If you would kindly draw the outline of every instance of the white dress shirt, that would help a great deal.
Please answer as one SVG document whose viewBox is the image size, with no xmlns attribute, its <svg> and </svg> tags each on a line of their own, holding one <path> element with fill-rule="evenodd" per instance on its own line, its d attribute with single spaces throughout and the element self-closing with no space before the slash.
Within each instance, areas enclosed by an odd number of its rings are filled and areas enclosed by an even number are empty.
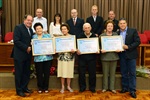
<svg viewBox="0 0 150 100">
<path fill-rule="evenodd" d="M 32 25 L 33 32 L 35 32 L 34 27 L 33 27 L 35 23 L 40 22 L 43 26 L 43 31 L 47 31 L 47 19 L 43 17 L 39 18 L 38 17 L 34 17 L 34 19 Z"/>
<path fill-rule="evenodd" d="M 98 16 L 93 16 L 94 22 L 96 22 L 96 17 Z"/>
</svg>

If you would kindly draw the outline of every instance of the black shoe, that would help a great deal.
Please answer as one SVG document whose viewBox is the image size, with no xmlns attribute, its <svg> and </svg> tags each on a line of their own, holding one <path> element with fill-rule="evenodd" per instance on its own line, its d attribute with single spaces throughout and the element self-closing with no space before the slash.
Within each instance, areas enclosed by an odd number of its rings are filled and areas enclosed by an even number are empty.
<svg viewBox="0 0 150 100">
<path fill-rule="evenodd" d="M 25 93 L 33 93 L 33 91 L 28 89 L 24 90 Z"/>
<path fill-rule="evenodd" d="M 86 90 L 84 89 L 80 89 L 79 92 L 84 92 Z"/>
<path fill-rule="evenodd" d="M 129 92 L 127 90 L 123 89 L 119 92 L 122 93 L 124 93 Z"/>
<path fill-rule="evenodd" d="M 17 95 L 23 97 L 27 97 L 25 96 L 27 95 L 22 92 L 18 92 Z"/>
<path fill-rule="evenodd" d="M 96 90 L 89 90 L 93 93 L 96 93 Z"/>
<path fill-rule="evenodd" d="M 131 97 L 136 98 L 137 97 L 135 92 L 132 92 L 130 93 Z"/>
</svg>

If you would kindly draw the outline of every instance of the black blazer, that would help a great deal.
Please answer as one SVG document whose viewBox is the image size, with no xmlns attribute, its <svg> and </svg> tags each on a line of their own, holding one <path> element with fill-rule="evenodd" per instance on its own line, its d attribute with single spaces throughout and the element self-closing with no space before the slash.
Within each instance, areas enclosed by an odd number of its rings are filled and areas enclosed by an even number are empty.
<svg viewBox="0 0 150 100">
<path fill-rule="evenodd" d="M 136 59 L 138 57 L 138 53 L 137 48 L 140 44 L 140 38 L 139 38 L 137 30 L 132 28 L 127 28 L 126 37 L 125 41 L 125 45 L 129 46 L 127 47 L 129 48 L 125 51 L 126 53 L 126 58 L 129 59 Z M 118 31 L 118 35 L 120 35 L 120 31 Z"/>
<path fill-rule="evenodd" d="M 96 19 L 95 23 L 93 17 L 94 16 L 91 16 L 87 18 L 86 21 L 86 22 L 90 23 L 90 24 L 92 28 L 91 33 L 92 31 L 95 35 L 96 34 L 100 35 L 102 31 L 103 27 L 103 18 L 101 16 L 97 16 Z"/>
<path fill-rule="evenodd" d="M 66 23 L 69 25 L 70 29 L 69 33 L 73 35 L 76 35 L 76 37 L 81 33 L 83 32 L 83 28 L 84 20 L 80 18 L 77 18 L 76 23 L 74 26 L 73 19 L 71 17 L 69 20 L 68 19 Z"/>
<path fill-rule="evenodd" d="M 96 54 L 80 54 L 82 55 L 78 55 L 78 59 L 81 60 L 89 60 L 87 61 L 91 60 L 95 60 L 96 58 Z M 77 38 L 78 39 L 83 38 L 87 38 L 85 34 L 84 33 L 83 31 Z M 95 34 L 91 33 L 93 34 L 88 38 L 91 38 L 96 37 Z"/>
<path fill-rule="evenodd" d="M 31 40 L 33 33 L 32 29 L 31 28 L 29 29 L 31 34 L 31 37 L 29 34 L 28 30 L 24 24 L 19 24 L 21 25 L 17 25 L 14 30 L 14 39 L 13 37 L 14 43 L 14 47 L 12 53 L 13 58 L 16 60 L 25 61 L 23 60 L 31 59 L 32 55 L 32 53 L 31 51 L 29 55 L 27 52 L 27 49 L 30 45 L 31 47 Z"/>
</svg>

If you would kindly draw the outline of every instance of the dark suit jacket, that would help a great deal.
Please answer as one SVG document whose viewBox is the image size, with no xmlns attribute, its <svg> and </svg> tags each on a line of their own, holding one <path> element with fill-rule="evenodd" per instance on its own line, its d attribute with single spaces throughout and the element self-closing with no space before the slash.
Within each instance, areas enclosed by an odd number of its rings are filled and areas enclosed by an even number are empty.
<svg viewBox="0 0 150 100">
<path fill-rule="evenodd" d="M 137 47 L 139 46 L 140 42 L 140 38 L 139 38 L 137 30 L 132 28 L 127 28 L 126 37 L 125 41 L 125 45 L 129 46 L 128 47 L 128 49 L 126 51 L 126 58 L 129 59 L 136 59 L 138 56 Z M 118 35 L 120 35 L 120 31 L 118 31 Z"/>
<path fill-rule="evenodd" d="M 79 60 L 89 60 L 87 61 L 91 60 L 95 60 L 96 58 L 96 54 L 80 54 L 82 55 L 78 55 Z M 83 31 L 77 38 L 79 39 L 80 38 L 87 38 L 85 34 L 84 33 Z M 91 38 L 96 37 L 95 34 L 91 33 L 93 34 L 88 38 Z"/>
<path fill-rule="evenodd" d="M 69 25 L 70 29 L 69 33 L 73 35 L 76 35 L 76 37 L 81 33 L 83 32 L 83 28 L 84 20 L 80 18 L 77 18 L 76 23 L 74 26 L 73 19 L 71 17 L 69 20 L 68 19 L 66 23 Z"/>
<path fill-rule="evenodd" d="M 95 23 L 93 17 L 94 16 L 91 16 L 87 18 L 86 21 L 86 22 L 90 23 L 90 24 L 92 28 L 91 33 L 92 31 L 95 35 L 96 34 L 100 35 L 102 31 L 103 27 L 103 18 L 101 16 L 97 16 L 96 19 Z"/>
<path fill-rule="evenodd" d="M 27 52 L 27 49 L 30 45 L 31 47 L 31 40 L 33 33 L 32 29 L 30 28 L 31 37 L 29 34 L 28 30 L 24 24 L 19 24 L 21 25 L 17 25 L 14 30 L 14 40 L 13 38 L 14 42 L 14 46 L 12 54 L 13 52 L 13 58 L 16 60 L 25 61 L 23 60 L 31 59 L 32 55 L 32 53 L 31 51 L 29 55 Z"/>
</svg>

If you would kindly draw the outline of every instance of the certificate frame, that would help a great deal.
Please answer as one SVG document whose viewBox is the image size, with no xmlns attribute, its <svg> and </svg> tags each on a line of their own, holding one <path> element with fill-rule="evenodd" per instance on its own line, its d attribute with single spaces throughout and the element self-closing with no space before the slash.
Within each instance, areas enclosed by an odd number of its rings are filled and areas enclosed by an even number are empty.
<svg viewBox="0 0 150 100">
<path fill-rule="evenodd" d="M 123 41 L 122 36 L 118 35 L 119 36 L 101 36 L 101 42 L 102 50 L 105 50 L 107 52 L 112 52 L 118 50 L 124 51 L 123 46 Z"/>
<path fill-rule="evenodd" d="M 53 38 L 44 38 L 42 39 L 32 39 L 32 54 L 33 56 L 44 55 L 48 55 L 55 54 L 55 47 Z"/>
<path fill-rule="evenodd" d="M 99 53 L 99 49 L 100 51 L 99 46 L 99 41 L 98 37 L 94 37 L 92 38 L 83 38 L 77 39 L 77 45 L 78 49 L 81 53 L 82 54 L 88 54 L 95 53 Z M 93 46 L 93 44 L 94 44 L 94 45 Z"/>
<path fill-rule="evenodd" d="M 71 35 L 67 36 L 62 36 L 54 37 L 55 47 L 56 53 L 67 52 L 71 52 L 71 50 L 77 51 L 76 50 L 76 39 L 75 35 Z"/>
</svg>

